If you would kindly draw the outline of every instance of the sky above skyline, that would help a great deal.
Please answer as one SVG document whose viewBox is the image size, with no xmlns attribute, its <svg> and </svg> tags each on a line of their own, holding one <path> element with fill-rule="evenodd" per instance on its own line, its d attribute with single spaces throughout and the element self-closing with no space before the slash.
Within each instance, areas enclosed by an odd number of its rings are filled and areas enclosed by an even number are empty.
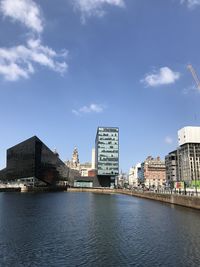
<svg viewBox="0 0 200 267">
<path fill-rule="evenodd" d="M 97 126 L 108 126 L 119 127 L 120 135 L 120 169 L 127 171 L 133 165 L 144 160 L 149 155 L 163 157 L 178 146 L 177 137 L 177 130 L 185 126 L 200 125 L 200 93 L 196 86 L 191 74 L 187 68 L 187 64 L 192 64 L 196 71 L 200 76 L 200 64 L 199 57 L 200 41 L 198 27 L 200 23 L 200 0 L 170 0 L 166 1 L 154 0 L 59 0 L 55 1 L 41 0 L 0 0 L 0 103 L 1 125 L 0 154 L 0 169 L 6 166 L 6 149 L 34 135 L 38 136 L 46 145 L 52 149 L 56 148 L 62 160 L 70 159 L 74 146 L 78 147 L 81 162 L 91 161 L 91 151 L 94 146 Z"/>
</svg>

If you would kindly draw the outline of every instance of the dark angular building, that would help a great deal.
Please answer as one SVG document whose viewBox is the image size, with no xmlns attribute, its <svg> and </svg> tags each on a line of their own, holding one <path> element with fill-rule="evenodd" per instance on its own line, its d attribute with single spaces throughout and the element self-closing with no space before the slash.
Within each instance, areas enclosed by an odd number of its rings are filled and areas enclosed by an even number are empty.
<svg viewBox="0 0 200 267">
<path fill-rule="evenodd" d="M 32 179 L 36 181 L 42 182 L 47 185 L 55 185 L 59 181 L 68 181 L 70 174 L 70 169 L 59 159 L 58 154 L 52 152 L 38 137 L 34 136 L 12 147 L 7 150 L 7 164 L 6 168 L 0 171 L 0 180 L 13 181 L 21 179 Z"/>
</svg>

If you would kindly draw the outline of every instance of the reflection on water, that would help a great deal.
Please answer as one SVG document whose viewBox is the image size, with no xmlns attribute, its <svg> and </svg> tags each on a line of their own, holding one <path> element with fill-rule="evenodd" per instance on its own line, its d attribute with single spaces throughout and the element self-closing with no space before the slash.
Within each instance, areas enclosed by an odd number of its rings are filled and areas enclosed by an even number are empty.
<svg viewBox="0 0 200 267">
<path fill-rule="evenodd" d="M 41 193 L 37 194 L 5 193 L 0 193 L 0 266 L 124 266 L 147 266 L 151 267 L 162 266 L 200 266 L 200 233 L 199 229 L 200 217 L 199 211 L 176 206 L 172 208 L 170 205 L 123 195 L 106 195 L 87 193 Z"/>
</svg>

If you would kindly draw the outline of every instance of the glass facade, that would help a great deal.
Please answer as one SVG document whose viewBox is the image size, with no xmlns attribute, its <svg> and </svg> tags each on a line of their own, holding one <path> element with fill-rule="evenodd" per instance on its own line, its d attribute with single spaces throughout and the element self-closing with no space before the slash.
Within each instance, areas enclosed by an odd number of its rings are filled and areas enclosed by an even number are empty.
<svg viewBox="0 0 200 267">
<path fill-rule="evenodd" d="M 9 181 L 13 180 L 24 179 L 31 177 L 36 178 L 45 183 L 51 185 L 55 184 L 58 181 L 67 180 L 69 179 L 70 171 L 68 167 L 59 159 L 58 155 L 54 153 L 38 138 L 35 136 L 7 150 L 7 166 L 4 172 L 4 179 Z"/>
<path fill-rule="evenodd" d="M 76 181 L 75 179 L 74 183 L 74 187 L 79 187 L 88 188 L 92 188 L 93 186 L 93 182 L 91 181 Z"/>
<path fill-rule="evenodd" d="M 119 128 L 109 127 L 100 127 L 97 129 L 96 142 L 96 163 L 97 175 L 108 176 L 117 176 L 119 173 Z"/>
</svg>

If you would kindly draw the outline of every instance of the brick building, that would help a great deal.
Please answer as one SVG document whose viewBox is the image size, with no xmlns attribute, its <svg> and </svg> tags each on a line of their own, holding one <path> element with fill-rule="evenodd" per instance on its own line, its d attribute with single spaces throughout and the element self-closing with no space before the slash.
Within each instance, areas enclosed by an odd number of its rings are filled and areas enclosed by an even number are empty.
<svg viewBox="0 0 200 267">
<path fill-rule="evenodd" d="M 160 157 L 158 157 L 154 158 L 150 156 L 146 158 L 146 159 L 141 165 L 142 181 L 147 188 L 161 188 L 165 186 L 166 182 L 166 172 L 165 161 L 161 160 Z"/>
</svg>

